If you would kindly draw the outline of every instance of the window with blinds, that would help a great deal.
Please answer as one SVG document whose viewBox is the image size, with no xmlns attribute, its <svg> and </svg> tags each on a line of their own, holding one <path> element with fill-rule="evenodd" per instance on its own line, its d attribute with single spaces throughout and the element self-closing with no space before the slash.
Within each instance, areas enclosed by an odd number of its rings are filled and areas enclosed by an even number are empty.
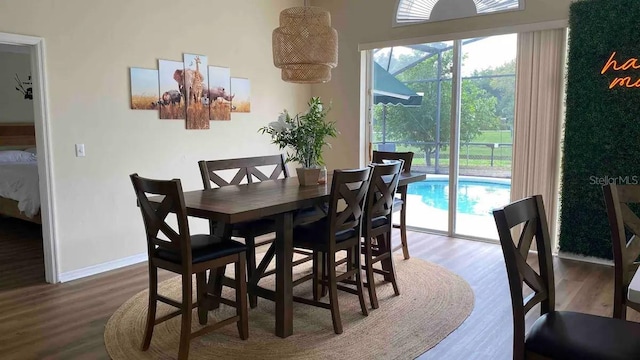
<svg viewBox="0 0 640 360">
<path fill-rule="evenodd" d="M 524 0 L 399 0 L 397 6 L 395 22 L 396 25 L 408 25 L 412 24 L 461 18 L 485 14 L 508 11 L 524 10 Z"/>
</svg>

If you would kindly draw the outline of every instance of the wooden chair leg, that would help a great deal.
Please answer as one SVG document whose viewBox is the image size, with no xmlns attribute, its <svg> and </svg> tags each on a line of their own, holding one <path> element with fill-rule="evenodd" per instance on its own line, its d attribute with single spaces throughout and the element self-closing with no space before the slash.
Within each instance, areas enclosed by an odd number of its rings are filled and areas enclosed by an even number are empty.
<svg viewBox="0 0 640 360">
<path fill-rule="evenodd" d="M 207 295 L 206 274 L 205 272 L 201 272 L 196 274 L 196 288 L 198 308 L 198 313 L 199 323 L 202 325 L 206 325 L 208 321 L 208 300 Z"/>
<path fill-rule="evenodd" d="M 335 253 L 333 254 L 328 254 L 328 261 L 327 261 L 329 277 L 328 276 L 329 284 L 329 296 L 330 306 L 334 330 L 335 334 L 341 334 L 343 331 L 339 309 L 337 290 L 336 270 L 335 257 Z"/>
<path fill-rule="evenodd" d="M 367 281 L 367 287 L 372 308 L 375 309 L 379 308 L 379 305 L 376 292 L 372 260 L 373 260 L 371 237 L 367 237 L 364 239 L 365 247 L 365 270 Z"/>
<path fill-rule="evenodd" d="M 364 297 L 364 288 L 362 279 L 362 275 L 361 266 L 362 268 L 361 259 L 361 255 L 360 244 L 358 243 L 355 247 L 354 251 L 355 257 L 355 261 L 354 265 L 356 270 L 355 271 L 355 275 L 356 287 L 363 315 L 368 316 L 368 309 L 367 309 Z"/>
<path fill-rule="evenodd" d="M 237 324 L 239 335 L 242 340 L 246 340 L 248 337 L 248 320 L 247 297 L 247 289 L 245 268 L 246 266 L 245 256 L 246 257 L 245 253 L 240 253 L 238 261 L 235 264 L 236 280 L 235 278 L 236 296 L 236 312 L 239 317 Z"/>
<path fill-rule="evenodd" d="M 396 279 L 397 279 L 396 275 L 395 266 L 393 260 L 392 248 L 391 243 L 391 232 L 380 235 L 378 242 L 383 241 L 385 251 L 388 255 L 387 259 L 382 260 L 383 269 L 389 273 L 385 277 L 386 280 L 391 282 L 396 296 L 400 295 L 398 285 Z"/>
<path fill-rule="evenodd" d="M 150 346 L 150 344 L 153 333 L 156 318 L 157 300 L 157 269 L 154 265 L 150 263 L 149 266 L 149 284 L 148 307 L 147 318 L 144 336 L 142 346 L 142 351 L 146 351 Z"/>
<path fill-rule="evenodd" d="M 191 274 L 182 274 L 182 293 L 181 316 L 181 327 L 179 347 L 178 358 L 180 360 L 188 360 L 191 333 L 192 303 L 192 278 Z"/>
<path fill-rule="evenodd" d="M 248 235 L 245 237 L 246 251 L 247 274 L 249 279 L 255 274 L 256 270 L 256 264 L 255 241 L 255 237 L 252 235 Z M 249 305 L 252 309 L 257 307 L 257 295 L 253 294 L 249 294 Z"/>
</svg>

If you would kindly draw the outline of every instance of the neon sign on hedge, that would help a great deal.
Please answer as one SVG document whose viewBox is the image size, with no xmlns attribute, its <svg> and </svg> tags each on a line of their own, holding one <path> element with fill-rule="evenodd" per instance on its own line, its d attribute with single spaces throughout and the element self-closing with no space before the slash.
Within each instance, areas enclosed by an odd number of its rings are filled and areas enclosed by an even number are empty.
<svg viewBox="0 0 640 360">
<path fill-rule="evenodd" d="M 640 69 L 640 61 L 636 58 L 630 58 L 624 62 L 625 63 L 620 64 L 615 60 L 616 52 L 613 52 L 601 71 L 601 74 L 605 74 L 607 72 L 611 70 L 616 71 L 625 71 L 631 69 Z M 634 81 L 629 75 L 624 77 L 617 77 L 610 82 L 609 89 L 611 89 L 617 86 L 629 88 L 640 88 L 640 78 Z"/>
</svg>

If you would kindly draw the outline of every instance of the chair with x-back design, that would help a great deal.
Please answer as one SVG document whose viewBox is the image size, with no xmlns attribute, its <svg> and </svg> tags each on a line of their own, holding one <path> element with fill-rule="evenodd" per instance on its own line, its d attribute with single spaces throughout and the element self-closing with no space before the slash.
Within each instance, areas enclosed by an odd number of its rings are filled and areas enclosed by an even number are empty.
<svg viewBox="0 0 640 360">
<path fill-rule="evenodd" d="M 328 207 L 328 215 L 320 220 L 294 227 L 293 234 L 293 242 L 294 248 L 309 250 L 313 252 L 313 272 L 294 281 L 294 286 L 313 279 L 313 300 L 297 296 L 292 297 L 294 301 L 331 310 L 334 332 L 339 335 L 343 331 L 338 302 L 337 289 L 358 295 L 362 313 L 368 316 L 368 311 L 365 304 L 363 285 L 361 275 L 361 251 L 360 247 L 361 227 L 361 222 L 364 212 L 364 205 L 370 179 L 370 168 L 350 170 L 335 170 L 332 180 L 330 197 Z M 337 274 L 336 252 L 345 251 L 354 256 L 347 256 L 346 272 Z M 319 289 L 326 286 L 329 290 L 329 303 L 321 302 L 319 298 Z"/>
<path fill-rule="evenodd" d="M 387 164 L 372 164 L 372 173 L 366 201 L 362 230 L 362 251 L 364 255 L 364 267 L 367 279 L 366 286 L 369 291 L 369 296 L 372 308 L 376 309 L 379 307 L 374 278 L 374 273 L 383 275 L 384 279 L 391 282 L 396 296 L 400 294 L 396 279 L 395 267 L 393 261 L 391 238 L 392 218 L 393 206 L 403 162 L 401 160 Z M 381 268 L 374 268 L 375 263 L 381 263 Z"/>
<path fill-rule="evenodd" d="M 290 177 L 285 162 L 284 156 L 281 154 L 264 156 L 231 159 L 211 160 L 207 161 L 203 160 L 198 162 L 204 189 L 211 189 L 224 186 L 245 184 Z M 274 239 L 271 237 L 259 243 L 255 242 L 256 237 L 275 232 L 275 220 L 268 218 L 233 225 L 232 236 L 244 239 L 247 249 L 247 272 L 250 279 L 256 271 L 256 246 L 261 246 L 272 243 Z M 250 294 L 249 301 L 252 308 L 257 307 L 257 297 Z M 217 227 L 222 225 L 212 221 L 210 221 L 211 234 L 215 233 Z"/>
<path fill-rule="evenodd" d="M 407 226 L 406 222 L 407 206 L 407 198 L 408 186 L 400 186 L 397 191 L 400 196 L 401 197 L 394 200 L 393 212 L 400 211 L 399 225 L 393 227 L 399 227 L 401 238 L 401 244 L 392 250 L 394 251 L 402 247 L 404 259 L 409 259 L 410 257 L 407 239 Z M 402 172 L 410 172 L 414 153 L 412 152 L 396 152 L 373 151 L 372 163 L 382 163 L 389 160 L 403 160 L 403 165 Z"/>
<path fill-rule="evenodd" d="M 227 238 L 223 238 L 213 235 L 190 235 L 185 202 L 180 180 L 157 180 L 143 178 L 133 173 L 131 179 L 142 215 L 146 231 L 148 254 L 149 280 L 148 310 L 142 350 L 149 349 L 155 325 L 179 315 L 182 315 L 178 355 L 178 359 L 187 359 L 191 339 L 236 321 L 241 339 L 248 339 L 247 297 L 245 275 L 245 245 Z M 224 268 L 233 262 L 237 275 L 234 286 L 236 290 L 235 302 L 217 296 L 206 284 L 205 271 Z M 197 306 L 200 324 L 206 325 L 208 321 L 208 309 L 212 301 L 221 302 L 236 308 L 236 315 L 200 329 L 192 333 L 191 328 L 192 308 Z M 179 302 L 158 294 L 157 272 L 159 268 L 182 275 L 182 301 Z M 156 318 L 157 301 L 176 307 L 177 311 Z M 192 303 L 192 275 L 196 273 L 197 303 Z M 165 196 L 160 204 L 152 204 L 148 197 L 154 195 Z M 166 221 L 170 214 L 174 214 L 177 221 L 177 230 Z"/>
<path fill-rule="evenodd" d="M 511 294 L 513 322 L 513 359 L 550 359 L 579 360 L 586 359 L 640 359 L 640 324 L 618 319 L 567 311 L 555 311 L 555 296 L 553 263 L 547 223 L 541 194 L 514 202 L 493 212 L 503 252 Z M 539 303 L 541 315 L 526 333 L 524 315 Z M 526 261 L 534 238 L 537 248 L 538 272 Z M 522 224 L 522 230 L 514 242 L 512 235 L 512 228 Z M 525 284 L 534 292 L 525 297 L 523 292 Z"/>
<path fill-rule="evenodd" d="M 627 294 L 630 283 L 640 264 L 638 260 L 640 253 L 640 219 L 630 206 L 640 206 L 640 185 L 622 185 L 610 184 L 603 187 L 605 201 L 612 240 L 615 270 L 614 271 L 614 302 L 613 317 L 622 319 L 626 319 L 627 306 L 640 312 L 640 303 L 629 300 Z M 627 230 L 630 234 L 630 238 L 627 237 Z"/>
</svg>

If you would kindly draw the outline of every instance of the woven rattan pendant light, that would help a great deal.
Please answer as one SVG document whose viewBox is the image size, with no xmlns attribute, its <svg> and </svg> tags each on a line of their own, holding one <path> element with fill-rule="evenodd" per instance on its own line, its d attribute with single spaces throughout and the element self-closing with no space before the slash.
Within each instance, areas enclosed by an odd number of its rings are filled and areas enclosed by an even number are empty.
<svg viewBox="0 0 640 360">
<path fill-rule="evenodd" d="M 331 27 L 331 16 L 329 12 L 319 7 L 305 6 L 285 9 L 280 14 L 279 20 L 280 26 L 273 31 L 272 37 L 273 57 L 274 65 L 281 70 L 282 80 L 295 83 L 323 83 L 331 80 L 331 69 L 337 66 L 338 56 L 338 38 L 337 31 Z"/>
</svg>

